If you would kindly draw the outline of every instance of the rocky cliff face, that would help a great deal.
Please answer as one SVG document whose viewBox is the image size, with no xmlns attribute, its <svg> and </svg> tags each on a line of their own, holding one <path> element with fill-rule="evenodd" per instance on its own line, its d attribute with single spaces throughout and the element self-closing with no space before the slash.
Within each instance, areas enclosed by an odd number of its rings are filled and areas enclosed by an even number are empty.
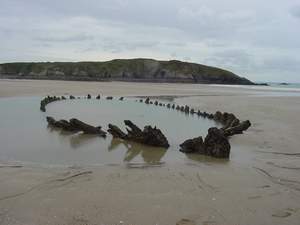
<svg viewBox="0 0 300 225">
<path fill-rule="evenodd" d="M 50 79 L 73 80 L 105 81 L 106 80 L 138 81 L 161 82 L 178 82 L 201 83 L 228 84 L 238 84 L 251 85 L 253 83 L 245 78 L 240 77 L 231 72 L 217 68 L 203 65 L 172 60 L 170 61 L 159 61 L 151 59 L 117 59 L 112 61 L 102 62 L 82 62 L 74 63 L 68 62 L 25 63 L 12 63 L 0 64 L 0 78 L 38 79 Z"/>
</svg>

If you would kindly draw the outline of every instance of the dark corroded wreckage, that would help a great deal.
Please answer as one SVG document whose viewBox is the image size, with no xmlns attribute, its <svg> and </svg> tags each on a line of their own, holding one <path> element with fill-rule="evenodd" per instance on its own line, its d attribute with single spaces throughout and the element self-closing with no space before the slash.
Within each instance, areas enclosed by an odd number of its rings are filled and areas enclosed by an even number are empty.
<svg viewBox="0 0 300 225">
<path fill-rule="evenodd" d="M 81 132 L 81 131 L 86 134 L 94 134 L 99 135 L 103 137 L 106 137 L 106 132 L 101 129 L 101 126 L 95 127 L 79 120 L 74 118 L 69 120 L 70 121 L 64 120 L 56 120 L 52 117 L 48 117 L 46 118 L 49 125 L 57 128 L 61 128 L 63 130 L 73 132 Z"/>
<path fill-rule="evenodd" d="M 220 123 L 224 126 L 220 129 L 216 127 L 209 128 L 208 133 L 204 140 L 201 136 L 191 139 L 189 139 L 180 144 L 180 151 L 186 153 L 197 153 L 214 157 L 219 158 L 229 158 L 231 146 L 227 138 L 234 135 L 243 133 L 243 131 L 247 130 L 251 125 L 250 121 L 248 120 L 241 122 L 237 119 L 235 115 L 231 113 L 222 113 L 218 111 L 211 118 Z"/>
<path fill-rule="evenodd" d="M 180 151 L 186 153 L 196 153 L 210 156 L 218 158 L 228 158 L 230 154 L 230 151 L 231 147 L 229 142 L 227 138 L 226 138 L 221 130 L 215 127 L 211 127 L 213 128 L 209 128 L 208 133 L 204 140 L 204 142 L 201 136 L 191 139 L 189 139 L 183 142 L 180 146 L 181 147 Z"/>
<path fill-rule="evenodd" d="M 108 127 L 109 127 L 108 131 L 112 136 L 116 138 L 120 138 L 125 140 L 129 140 L 152 146 L 168 148 L 169 144 L 167 139 L 160 129 L 156 128 L 157 127 L 152 128 L 151 126 L 145 126 L 143 130 L 142 130 L 132 122 L 129 120 L 125 120 L 124 122 L 127 127 L 127 134 L 124 133 L 120 128 L 115 125 L 109 124 Z"/>
<path fill-rule="evenodd" d="M 46 105 L 53 102 L 63 100 L 66 98 L 64 96 L 60 98 L 61 97 L 52 96 L 49 96 L 45 97 L 45 98 L 41 100 L 40 105 L 40 110 L 43 112 L 47 111 L 46 110 Z"/>
<path fill-rule="evenodd" d="M 65 100 L 68 99 L 64 96 L 59 97 L 55 96 L 48 96 L 46 97 L 40 101 L 40 109 L 42 112 L 46 112 L 46 106 L 50 103 L 57 101 Z M 71 96 L 70 94 L 69 99 L 72 100 L 76 99 L 76 97 L 72 95 Z M 89 93 L 86 97 L 87 99 L 91 99 L 92 97 Z M 100 95 L 96 96 L 95 98 L 99 100 L 100 99 Z M 106 97 L 109 99 L 111 98 L 112 100 L 112 97 Z M 79 97 L 78 97 L 79 99 L 81 98 Z"/>
<path fill-rule="evenodd" d="M 197 115 L 197 116 L 212 120 L 222 125 L 222 128 L 213 127 L 209 128 L 206 137 L 199 136 L 191 139 L 185 140 L 180 146 L 180 151 L 187 154 L 191 153 L 207 155 L 212 157 L 221 158 L 229 158 L 231 147 L 229 141 L 230 137 L 237 134 L 241 134 L 251 126 L 250 120 L 243 121 L 241 122 L 234 114 L 230 113 L 217 111 L 216 113 L 203 112 L 199 110 L 196 110 L 187 105 L 178 105 L 167 103 L 168 104 L 162 103 L 157 100 L 153 101 L 148 97 L 144 100 L 142 99 L 136 100 L 138 102 L 156 106 L 165 107 L 171 110 L 176 110 L 184 114 Z M 111 124 L 108 125 L 108 132 L 115 138 L 120 138 L 120 139 L 133 141 L 148 145 L 167 148 L 170 146 L 167 139 L 160 129 L 146 125 L 143 130 L 129 120 L 125 120 L 124 122 L 127 127 L 127 133 L 123 132 L 120 128 L 115 125 Z M 85 123 L 77 119 L 65 120 L 56 120 L 52 117 L 47 117 L 48 125 L 55 127 L 71 132 L 82 132 L 88 134 L 96 134 L 104 137 L 106 136 L 106 132 L 102 130 L 100 126 L 95 127 Z M 44 112 L 46 111 L 46 105 L 52 102 L 68 99 L 65 97 L 48 96 L 41 101 L 40 110 Z M 105 100 L 113 100 L 113 96 L 106 96 Z M 69 100 L 76 99 L 76 97 L 70 95 Z M 91 99 L 92 97 L 89 93 L 86 98 Z M 100 94 L 94 98 L 96 99 L 100 99 Z M 125 97 L 120 97 L 119 100 L 123 101 Z"/>
<path fill-rule="evenodd" d="M 208 130 L 208 134 L 203 140 L 202 136 L 197 137 L 184 141 L 180 146 L 180 151 L 186 153 L 194 153 L 206 155 L 218 158 L 229 158 L 230 152 L 231 147 L 228 139 L 229 137 L 237 134 L 241 134 L 248 129 L 251 125 L 250 121 L 248 120 L 241 122 L 234 114 L 225 112 L 223 113 L 218 111 L 214 114 L 206 112 L 197 111 L 187 105 L 183 106 L 177 105 L 175 108 L 175 104 L 172 105 L 172 107 L 170 103 L 166 104 L 167 109 L 175 109 L 186 114 L 195 114 L 201 117 L 213 120 L 218 123 L 222 124 L 222 128 L 212 127 Z M 155 101 L 154 105 L 159 106 L 165 106 L 165 104 Z M 149 104 L 151 98 L 147 97 L 144 103 Z M 143 100 L 138 101 L 143 103 Z"/>
</svg>

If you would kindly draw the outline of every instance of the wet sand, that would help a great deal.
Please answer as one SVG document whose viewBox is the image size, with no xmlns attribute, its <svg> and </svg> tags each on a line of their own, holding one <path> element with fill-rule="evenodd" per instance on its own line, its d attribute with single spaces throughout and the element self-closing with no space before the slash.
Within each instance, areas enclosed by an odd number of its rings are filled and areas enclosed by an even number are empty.
<svg viewBox="0 0 300 225">
<path fill-rule="evenodd" d="M 181 224 L 225 224 L 268 224 L 300 224 L 300 163 L 299 137 L 300 121 L 299 117 L 300 107 L 300 97 L 290 95 L 286 92 L 276 92 L 269 90 L 256 90 L 248 88 L 238 88 L 190 84 L 152 84 L 111 82 L 107 83 L 89 82 L 0 80 L 0 97 L 23 96 L 43 96 L 47 94 L 87 94 L 124 95 L 128 96 L 147 95 L 194 96 L 175 98 L 177 103 L 190 105 L 203 111 L 213 112 L 217 110 L 233 112 L 242 119 L 249 119 L 254 125 L 243 135 L 238 135 L 231 138 L 232 156 L 229 163 L 220 163 L 210 159 L 192 163 L 170 163 L 154 167 L 149 167 L 142 164 L 122 165 L 111 165 L 92 167 L 53 168 L 21 164 L 17 166 L 3 162 L 0 166 L 0 224 L 19 224 L 84 225 L 141 224 L 150 225 L 176 224 L 179 220 Z"/>
</svg>

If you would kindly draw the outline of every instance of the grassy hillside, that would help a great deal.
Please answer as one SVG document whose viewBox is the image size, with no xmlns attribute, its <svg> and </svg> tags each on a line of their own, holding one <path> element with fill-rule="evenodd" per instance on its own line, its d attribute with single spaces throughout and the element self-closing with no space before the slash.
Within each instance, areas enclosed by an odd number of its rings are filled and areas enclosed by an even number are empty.
<svg viewBox="0 0 300 225">
<path fill-rule="evenodd" d="M 233 84 L 243 84 L 248 85 L 253 83 L 245 78 L 240 77 L 229 71 L 213 67 L 192 63 L 183 62 L 174 60 L 168 61 L 159 61 L 151 59 L 116 59 L 111 61 L 101 62 L 52 62 L 30 63 L 12 63 L 0 64 L 0 78 L 38 79 L 50 79 L 73 80 L 93 80 L 98 81 L 111 80 L 134 81 L 165 82 L 179 82 L 202 83 Z"/>
</svg>

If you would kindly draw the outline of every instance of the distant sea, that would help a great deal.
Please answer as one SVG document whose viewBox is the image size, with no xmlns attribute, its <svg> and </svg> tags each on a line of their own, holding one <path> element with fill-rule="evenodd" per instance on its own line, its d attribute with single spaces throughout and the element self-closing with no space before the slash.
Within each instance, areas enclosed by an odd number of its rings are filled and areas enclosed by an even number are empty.
<svg viewBox="0 0 300 225">
<path fill-rule="evenodd" d="M 300 83 L 290 83 L 284 84 L 272 82 L 265 82 L 268 83 L 270 87 L 285 88 L 287 88 L 300 89 Z"/>
<path fill-rule="evenodd" d="M 256 90 L 258 95 L 261 96 L 300 96 L 300 83 L 286 83 L 286 84 L 271 82 L 255 82 L 258 84 L 267 83 L 268 85 L 269 86 L 257 85 L 211 85 L 214 86 L 225 86 L 235 88 L 240 88 L 247 89 Z"/>
</svg>

